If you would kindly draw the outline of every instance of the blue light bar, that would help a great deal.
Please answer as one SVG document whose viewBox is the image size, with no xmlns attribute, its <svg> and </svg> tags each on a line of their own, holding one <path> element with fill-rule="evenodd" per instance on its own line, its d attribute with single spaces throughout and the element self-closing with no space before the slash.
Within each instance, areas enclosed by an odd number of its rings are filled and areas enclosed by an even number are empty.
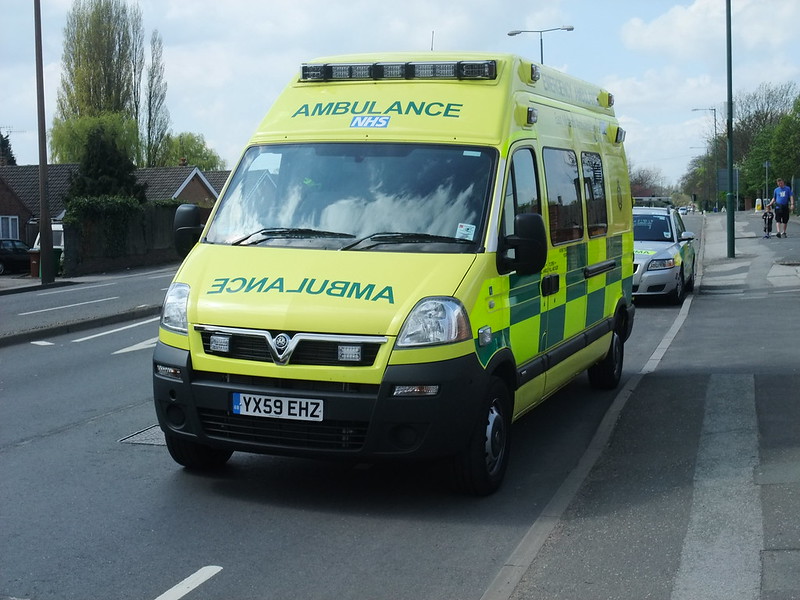
<svg viewBox="0 0 800 600">
<path fill-rule="evenodd" d="M 382 80 L 387 79 L 427 79 L 492 80 L 497 78 L 497 65 L 495 60 L 483 60 L 479 61 L 433 61 L 398 63 L 348 63 L 302 64 L 300 81 Z"/>
</svg>

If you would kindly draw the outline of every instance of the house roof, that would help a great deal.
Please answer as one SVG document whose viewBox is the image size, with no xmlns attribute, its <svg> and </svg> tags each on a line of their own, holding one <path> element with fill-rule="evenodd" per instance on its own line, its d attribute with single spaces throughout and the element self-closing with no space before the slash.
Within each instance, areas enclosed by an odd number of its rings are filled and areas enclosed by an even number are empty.
<svg viewBox="0 0 800 600">
<path fill-rule="evenodd" d="M 162 167 L 138 169 L 136 173 L 138 182 L 147 184 L 146 194 L 148 201 L 164 200 L 177 197 L 183 189 L 195 176 L 208 188 L 215 200 L 230 171 L 213 171 L 203 172 L 193 166 L 178 166 L 176 167 Z"/>
<path fill-rule="evenodd" d="M 147 184 L 146 195 L 148 201 L 164 200 L 176 197 L 193 178 L 197 178 L 206 186 L 213 197 L 217 197 L 230 171 L 212 171 L 202 172 L 197 167 L 188 166 L 144 168 L 136 171 L 137 181 Z M 34 215 L 40 214 L 39 199 L 39 165 L 23 165 L 21 166 L 0 166 L 0 177 Z M 78 164 L 48 164 L 48 192 L 50 214 L 52 218 L 62 218 L 65 210 L 64 199 L 70 187 L 70 174 L 78 168 Z"/>
<path fill-rule="evenodd" d="M 29 210 L 35 215 L 40 215 L 39 174 L 39 165 L 25 165 L 23 166 L 0 166 L 0 176 Z M 70 181 L 70 174 L 77 169 L 78 164 L 53 164 L 47 166 L 47 173 L 48 177 L 47 186 L 48 204 L 51 218 L 59 218 L 63 216 L 64 208 L 64 199 L 69 189 Z"/>
</svg>

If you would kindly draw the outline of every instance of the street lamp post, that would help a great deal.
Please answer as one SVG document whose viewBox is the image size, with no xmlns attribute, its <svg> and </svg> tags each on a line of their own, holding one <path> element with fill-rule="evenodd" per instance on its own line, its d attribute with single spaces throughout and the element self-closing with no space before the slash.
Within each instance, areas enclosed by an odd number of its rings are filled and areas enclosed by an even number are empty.
<svg viewBox="0 0 800 600">
<path fill-rule="evenodd" d="M 507 36 L 514 36 L 518 35 L 522 33 L 538 33 L 540 38 L 540 63 L 544 65 L 543 56 L 543 33 L 547 32 L 564 30 L 562 31 L 573 31 L 575 26 L 568 25 L 564 25 L 560 27 L 538 30 L 513 30 L 508 32 Z"/>
<path fill-rule="evenodd" d="M 717 117 L 716 108 L 713 107 L 709 108 L 695 108 L 691 111 L 709 111 L 713 112 L 714 124 L 714 139 L 713 156 L 714 164 L 713 168 L 714 186 L 715 195 L 714 206 L 718 206 L 719 196 L 719 187 L 718 166 L 717 149 L 718 145 L 717 138 Z"/>
<path fill-rule="evenodd" d="M 768 182 L 769 176 L 769 167 L 772 165 L 768 159 L 764 164 L 765 170 L 765 178 L 764 199 L 765 203 L 769 195 L 769 186 Z M 771 196 L 769 199 L 771 200 Z"/>
</svg>

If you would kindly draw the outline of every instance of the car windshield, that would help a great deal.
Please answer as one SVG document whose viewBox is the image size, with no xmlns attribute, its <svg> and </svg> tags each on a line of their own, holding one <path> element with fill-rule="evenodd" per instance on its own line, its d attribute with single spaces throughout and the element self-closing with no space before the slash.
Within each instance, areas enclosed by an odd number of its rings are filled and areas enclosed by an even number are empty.
<svg viewBox="0 0 800 600">
<path fill-rule="evenodd" d="M 634 214 L 634 241 L 657 242 L 666 242 L 673 241 L 673 236 L 672 229 L 669 217 L 665 215 L 641 214 Z"/>
<path fill-rule="evenodd" d="M 496 155 L 493 149 L 458 146 L 362 143 L 309 143 L 251 147 L 245 154 L 222 198 L 204 241 L 221 244 L 306 247 L 359 251 L 368 250 L 458 252 L 476 251 L 482 237 Z"/>
</svg>

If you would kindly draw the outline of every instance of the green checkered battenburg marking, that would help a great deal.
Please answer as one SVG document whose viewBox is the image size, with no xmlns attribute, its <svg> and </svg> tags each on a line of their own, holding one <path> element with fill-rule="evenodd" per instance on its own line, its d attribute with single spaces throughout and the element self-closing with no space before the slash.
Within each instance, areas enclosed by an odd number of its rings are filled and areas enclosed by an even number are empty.
<svg viewBox="0 0 800 600">
<path fill-rule="evenodd" d="M 563 249 L 566 261 L 561 283 L 565 287 L 564 302 L 558 300 L 559 293 L 543 300 L 541 293 L 541 278 L 539 274 L 527 276 L 510 275 L 509 283 L 510 327 L 521 324 L 531 319 L 537 319 L 546 324 L 547 336 L 541 335 L 534 345 L 541 353 L 563 342 L 571 319 L 581 319 L 580 329 L 596 324 L 606 316 L 606 300 L 608 292 L 612 292 L 615 300 L 621 295 L 629 299 L 632 289 L 632 275 L 623 278 L 622 260 L 623 252 L 623 235 L 605 238 L 605 256 L 598 257 L 597 262 L 614 259 L 616 263 L 615 268 L 603 274 L 604 284 L 597 289 L 589 291 L 589 285 L 584 272 L 589 263 L 589 244 L 577 244 Z M 484 365 L 499 348 L 510 347 L 510 328 L 495 332 L 491 343 L 482 347 L 475 346 L 481 361 Z"/>
</svg>

